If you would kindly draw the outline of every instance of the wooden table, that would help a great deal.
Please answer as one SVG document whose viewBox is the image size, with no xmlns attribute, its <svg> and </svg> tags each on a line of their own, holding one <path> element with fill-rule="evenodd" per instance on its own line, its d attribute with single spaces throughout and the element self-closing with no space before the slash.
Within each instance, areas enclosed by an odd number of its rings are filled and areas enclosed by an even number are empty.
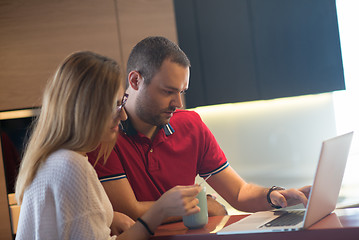
<svg viewBox="0 0 359 240">
<path fill-rule="evenodd" d="M 162 240 L 167 239 L 176 239 L 174 240 L 187 239 L 209 240 L 216 239 L 238 239 L 255 240 L 259 239 L 272 240 L 291 239 L 289 240 L 303 239 L 308 240 L 315 239 L 317 240 L 326 239 L 324 240 L 337 239 L 345 240 L 350 239 L 359 239 L 359 208 L 350 208 L 348 209 L 338 209 L 312 226 L 308 229 L 299 231 L 289 232 L 258 233 L 248 234 L 217 235 L 216 232 L 229 225 L 247 216 L 247 215 L 218 216 L 209 218 L 209 222 L 204 228 L 191 230 L 185 227 L 182 222 L 167 224 L 160 226 L 156 231 L 154 236 L 149 238 Z"/>
</svg>

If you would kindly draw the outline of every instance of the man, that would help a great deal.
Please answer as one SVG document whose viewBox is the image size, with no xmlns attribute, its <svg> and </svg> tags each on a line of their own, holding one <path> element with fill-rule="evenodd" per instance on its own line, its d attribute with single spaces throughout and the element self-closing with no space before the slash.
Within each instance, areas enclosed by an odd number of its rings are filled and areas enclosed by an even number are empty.
<svg viewBox="0 0 359 240">
<path fill-rule="evenodd" d="M 230 167 L 224 154 L 210 131 L 195 112 L 177 109 L 183 107 L 182 96 L 189 87 L 190 63 L 186 55 L 177 45 L 163 37 L 149 37 L 138 43 L 131 52 L 127 65 L 128 87 L 126 91 L 129 95 L 125 109 L 128 116 L 127 120 L 122 122 L 123 130 L 119 135 L 114 149 L 105 165 L 96 164 L 95 168 L 115 210 L 126 214 L 135 219 L 140 216 L 166 191 L 176 185 L 193 185 L 197 173 L 202 177 L 211 176 L 207 181 L 210 186 L 236 209 L 251 212 L 270 209 L 274 207 L 284 207 L 301 203 L 306 205 L 310 187 L 286 190 L 275 188 L 270 189 L 247 183 Z M 211 198 L 208 198 L 209 215 L 222 215 L 226 213 L 222 206 Z M 96 160 L 97 153 L 89 153 L 89 159 L 93 164 Z"/>
</svg>

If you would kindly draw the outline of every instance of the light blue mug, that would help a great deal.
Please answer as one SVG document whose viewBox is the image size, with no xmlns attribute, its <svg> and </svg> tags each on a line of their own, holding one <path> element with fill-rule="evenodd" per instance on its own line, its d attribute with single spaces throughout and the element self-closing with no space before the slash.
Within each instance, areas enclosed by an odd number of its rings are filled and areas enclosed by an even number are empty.
<svg viewBox="0 0 359 240">
<path fill-rule="evenodd" d="M 200 228 L 205 226 L 208 222 L 208 214 L 207 205 L 206 188 L 202 186 L 202 189 L 198 194 L 196 197 L 199 201 L 198 205 L 196 205 L 200 208 L 200 212 L 191 215 L 185 216 L 183 216 L 183 222 L 185 226 L 191 229 Z"/>
</svg>

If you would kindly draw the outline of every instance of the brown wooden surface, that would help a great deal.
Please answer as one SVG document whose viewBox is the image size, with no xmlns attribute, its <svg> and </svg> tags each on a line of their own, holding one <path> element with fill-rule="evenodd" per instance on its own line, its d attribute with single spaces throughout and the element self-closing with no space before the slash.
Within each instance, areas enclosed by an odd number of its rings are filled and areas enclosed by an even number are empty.
<svg viewBox="0 0 359 240">
<path fill-rule="evenodd" d="M 80 1 L 64 0 L 60 1 L 32 0 L 27 1 L 19 0 L 11 0 L 1 2 L 0 17 L 0 64 L 1 68 L 0 75 L 0 110 L 23 108 L 36 106 L 40 105 L 43 88 L 47 80 L 53 73 L 62 60 L 73 51 L 86 50 L 91 50 L 119 60 L 119 45 L 117 35 L 117 28 L 113 1 L 93 0 Z"/>
<path fill-rule="evenodd" d="M 173 5 L 173 1 L 163 0 L 86 0 L 77 1 L 67 0 L 58 1 L 36 0 L 2 0 L 0 6 L 0 110 L 18 109 L 40 105 L 43 89 L 47 80 L 54 72 L 56 68 L 64 58 L 74 51 L 89 50 L 97 52 L 115 59 L 124 67 L 131 49 L 138 41 L 150 35 L 162 35 L 177 43 L 177 38 Z"/>
<path fill-rule="evenodd" d="M 116 0 L 118 13 L 121 46 L 124 68 L 131 50 L 135 45 L 138 42 L 144 38 L 150 36 L 164 36 L 177 44 L 177 30 L 175 20 L 174 8 L 173 1 L 167 0 Z"/>
<path fill-rule="evenodd" d="M 156 231 L 154 236 L 150 239 L 162 239 L 160 240 L 169 239 L 216 239 L 268 239 L 266 240 L 275 239 L 303 239 L 307 240 L 314 239 L 359 239 L 359 209 L 356 208 L 349 209 L 337 210 L 308 229 L 299 231 L 289 232 L 258 233 L 252 234 L 215 235 L 217 234 L 215 233 L 224 227 L 245 217 L 247 215 L 222 216 L 210 217 L 209 222 L 204 228 L 191 230 L 187 229 L 182 222 L 173 223 L 160 226 Z"/>
</svg>

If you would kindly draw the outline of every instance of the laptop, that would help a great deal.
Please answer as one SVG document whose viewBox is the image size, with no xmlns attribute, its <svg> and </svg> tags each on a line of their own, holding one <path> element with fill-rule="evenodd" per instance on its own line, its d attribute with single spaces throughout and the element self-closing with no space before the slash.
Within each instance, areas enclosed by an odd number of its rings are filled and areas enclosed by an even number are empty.
<svg viewBox="0 0 359 240">
<path fill-rule="evenodd" d="M 328 215 L 335 209 L 342 181 L 353 134 L 352 132 L 332 138 L 323 142 L 315 176 L 311 191 L 308 199 L 307 208 L 303 209 L 280 210 L 256 212 L 244 218 L 239 221 L 228 226 L 217 232 L 218 235 L 265 232 L 282 231 L 296 231 L 302 229 L 306 229 L 321 219 Z"/>
</svg>

